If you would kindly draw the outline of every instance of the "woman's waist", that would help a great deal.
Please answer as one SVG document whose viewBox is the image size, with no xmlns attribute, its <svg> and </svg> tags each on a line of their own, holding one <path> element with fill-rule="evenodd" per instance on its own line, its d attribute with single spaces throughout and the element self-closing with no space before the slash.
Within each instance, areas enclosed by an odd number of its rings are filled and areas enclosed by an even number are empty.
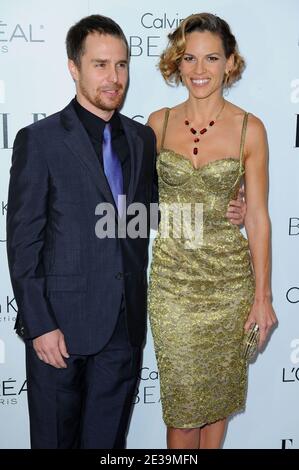
<svg viewBox="0 0 299 470">
<path fill-rule="evenodd" d="M 160 206 L 160 217 L 159 232 L 164 231 L 162 232 L 178 233 L 178 239 L 181 233 L 188 234 L 188 230 L 200 230 L 210 235 L 219 234 L 225 237 L 234 237 L 234 235 L 240 234 L 240 230 L 239 226 L 232 224 L 227 217 L 227 205 L 220 211 L 213 209 L 207 209 L 202 203 L 195 206 L 192 206 L 177 204 L 172 205 Z"/>
<path fill-rule="evenodd" d="M 184 194 L 178 193 L 173 197 L 168 197 L 160 193 L 159 198 L 159 206 L 161 213 L 165 212 L 166 214 L 179 212 L 194 215 L 200 210 L 204 214 L 207 219 L 217 219 L 221 220 L 226 214 L 229 204 L 232 199 L 232 195 L 230 194 L 225 196 L 221 195 L 199 195 L 191 199 Z"/>
<path fill-rule="evenodd" d="M 248 277 L 252 278 L 252 266 L 250 254 L 247 244 L 235 243 L 236 244 L 217 242 L 213 243 L 213 241 L 204 239 L 202 244 L 193 242 L 174 239 L 165 239 L 157 237 L 154 244 L 153 251 L 153 258 L 151 268 L 151 273 L 158 273 L 161 277 L 166 276 L 175 279 L 190 280 L 203 280 L 210 281 L 222 279 L 234 279 Z"/>
<path fill-rule="evenodd" d="M 176 251 L 184 252 L 189 250 L 213 253 L 217 256 L 229 256 L 233 253 L 249 252 L 249 246 L 247 238 L 243 235 L 239 227 L 233 225 L 227 220 L 218 222 L 208 223 L 203 222 L 195 224 L 187 224 L 183 223 L 173 226 L 171 223 L 167 224 L 162 221 L 159 226 L 159 230 L 155 242 L 155 246 L 161 246 L 170 253 Z"/>
</svg>

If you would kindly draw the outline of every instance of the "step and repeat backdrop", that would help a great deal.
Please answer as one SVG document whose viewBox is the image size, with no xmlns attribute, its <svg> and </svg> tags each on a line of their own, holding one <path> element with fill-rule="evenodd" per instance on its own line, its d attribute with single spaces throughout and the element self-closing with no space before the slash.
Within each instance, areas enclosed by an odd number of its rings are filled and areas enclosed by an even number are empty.
<svg viewBox="0 0 299 470">
<path fill-rule="evenodd" d="M 191 13 L 206 11 L 219 15 L 228 21 L 238 41 L 240 50 L 248 63 L 242 79 L 225 98 L 260 117 L 267 128 L 270 151 L 270 185 L 269 204 L 272 223 L 272 244 L 273 248 L 272 281 L 274 304 L 279 322 L 266 349 L 250 367 L 247 405 L 246 411 L 230 418 L 224 448 L 299 448 L 299 188 L 299 76 L 298 59 L 299 5 L 298 0 L 169 0 L 130 0 L 125 2 L 121 0 L 0 0 L 0 448 L 29 448 L 29 438 L 26 384 L 23 343 L 16 335 L 13 329 L 17 308 L 9 278 L 6 255 L 6 218 L 9 172 L 13 142 L 18 129 L 62 109 L 74 97 L 74 85 L 68 72 L 65 48 L 65 35 L 70 26 L 84 16 L 97 13 L 112 17 L 123 27 L 131 48 L 130 87 L 122 113 L 145 123 L 150 112 L 164 106 L 172 106 L 184 99 L 186 92 L 183 87 L 171 88 L 165 84 L 156 68 L 159 56 L 167 41 L 167 34 Z M 166 446 L 164 425 L 161 416 L 159 377 L 155 360 L 150 329 L 148 334 L 128 439 L 128 448 L 162 448 Z"/>
</svg>

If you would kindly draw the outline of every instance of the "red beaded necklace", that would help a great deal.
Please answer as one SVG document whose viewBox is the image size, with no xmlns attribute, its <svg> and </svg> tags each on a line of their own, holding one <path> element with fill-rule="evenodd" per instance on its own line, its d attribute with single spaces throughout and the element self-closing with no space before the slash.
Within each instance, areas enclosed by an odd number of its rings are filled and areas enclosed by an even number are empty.
<svg viewBox="0 0 299 470">
<path fill-rule="evenodd" d="M 194 137 L 192 142 L 197 143 L 200 141 L 199 135 L 201 135 L 205 134 L 208 130 L 208 128 L 214 126 L 215 123 L 219 117 L 223 110 L 225 105 L 225 100 L 223 100 L 223 103 L 220 110 L 216 116 L 214 120 L 211 120 L 208 125 L 208 126 L 203 128 L 198 131 L 194 127 L 190 127 L 190 122 L 189 119 L 185 119 L 185 125 L 191 128 L 190 131 Z M 198 148 L 196 145 L 193 149 L 193 154 L 196 155 L 198 154 Z"/>
</svg>

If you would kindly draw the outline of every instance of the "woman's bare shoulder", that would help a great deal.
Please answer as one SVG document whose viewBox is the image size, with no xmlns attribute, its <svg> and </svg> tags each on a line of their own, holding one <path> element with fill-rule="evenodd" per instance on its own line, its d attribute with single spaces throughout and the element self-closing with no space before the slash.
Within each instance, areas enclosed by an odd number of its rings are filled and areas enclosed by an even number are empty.
<svg viewBox="0 0 299 470">
<path fill-rule="evenodd" d="M 267 133 L 264 124 L 260 118 L 250 112 L 248 116 L 248 121 L 246 133 L 245 152 L 248 158 L 249 154 L 255 160 L 263 161 L 263 156 L 267 159 L 268 152 Z"/>
<path fill-rule="evenodd" d="M 227 106 L 234 121 L 240 125 L 242 125 L 244 118 L 245 113 L 249 114 L 248 115 L 247 130 L 246 132 L 247 138 L 259 136 L 265 134 L 265 127 L 261 119 L 252 113 L 247 111 L 240 107 L 232 103 L 227 102 Z"/>
<path fill-rule="evenodd" d="M 149 125 L 153 130 L 156 136 L 157 140 L 157 148 L 161 147 L 160 146 L 160 141 L 162 136 L 164 120 L 165 118 L 165 112 L 170 108 L 165 107 L 151 113 L 148 118 L 147 125 Z"/>
<path fill-rule="evenodd" d="M 260 118 L 255 115 L 251 113 L 249 113 L 248 118 L 248 131 L 251 133 L 265 133 L 265 127 L 263 122 Z"/>
<path fill-rule="evenodd" d="M 148 118 L 148 124 L 151 126 L 155 126 L 155 127 L 160 124 L 163 123 L 166 111 L 170 108 L 165 107 L 151 113 Z"/>
</svg>

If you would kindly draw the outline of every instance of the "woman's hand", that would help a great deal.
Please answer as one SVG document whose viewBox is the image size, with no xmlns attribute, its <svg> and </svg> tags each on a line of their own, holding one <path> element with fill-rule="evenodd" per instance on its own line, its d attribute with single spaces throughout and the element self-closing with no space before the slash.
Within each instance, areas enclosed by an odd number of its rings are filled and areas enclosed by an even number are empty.
<svg viewBox="0 0 299 470">
<path fill-rule="evenodd" d="M 249 315 L 244 327 L 245 331 L 247 331 L 256 323 L 259 327 L 259 342 L 258 347 L 260 351 L 262 349 L 271 330 L 277 322 L 277 318 L 272 306 L 270 298 L 265 300 L 255 300 L 252 307 Z"/>
<path fill-rule="evenodd" d="M 244 223 L 245 218 L 246 214 L 246 203 L 244 199 L 244 190 L 245 189 L 241 188 L 239 190 L 237 199 L 235 200 L 230 201 L 227 211 L 226 216 L 230 221 L 233 225 L 243 225 Z"/>
</svg>

